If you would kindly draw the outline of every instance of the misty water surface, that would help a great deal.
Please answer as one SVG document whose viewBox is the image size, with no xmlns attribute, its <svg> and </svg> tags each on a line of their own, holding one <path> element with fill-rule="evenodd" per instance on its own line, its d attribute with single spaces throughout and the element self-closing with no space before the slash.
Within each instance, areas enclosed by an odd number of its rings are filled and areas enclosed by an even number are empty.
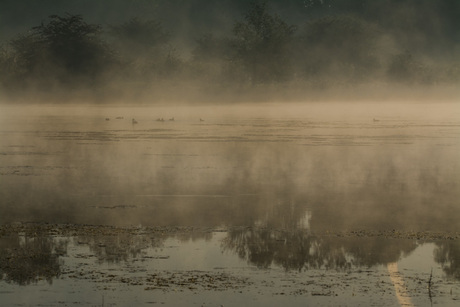
<svg viewBox="0 0 460 307">
<path fill-rule="evenodd" d="M 459 169 L 460 123 L 456 106 L 445 104 L 406 104 L 402 106 L 366 104 L 314 104 L 307 106 L 169 107 L 3 107 L 0 126 L 1 223 L 20 222 L 80 223 L 115 225 L 229 227 L 234 226 L 265 226 L 278 229 L 293 228 L 348 230 L 358 229 L 455 230 L 459 214 Z"/>
<path fill-rule="evenodd" d="M 459 216 L 459 161 L 458 157 L 460 124 L 455 109 L 445 105 L 425 105 L 409 105 L 392 110 L 392 106 L 358 105 L 343 106 L 333 105 L 304 107 L 170 108 L 32 107 L 7 107 L 2 111 L 0 160 L 2 208 L 1 222 L 34 221 L 57 223 L 84 223 L 117 225 L 242 226 L 264 225 L 277 228 L 303 227 L 322 228 L 331 226 L 348 229 L 362 228 L 385 229 L 448 230 Z"/>
<path fill-rule="evenodd" d="M 103 281 L 107 286 L 116 282 L 144 286 L 123 298 L 106 292 L 115 301 L 129 303 L 150 300 L 144 289 L 153 275 L 177 288 L 202 269 L 201 287 L 212 277 L 212 287 L 238 290 L 249 280 L 261 282 L 269 293 L 288 287 L 294 296 L 285 302 L 293 305 L 306 303 L 295 298 L 308 289 L 313 303 L 316 293 L 329 297 L 340 292 L 350 302 L 363 303 L 364 296 L 351 295 L 349 284 L 372 299 L 382 288 L 369 288 L 367 279 L 376 280 L 392 295 L 385 297 L 384 304 L 432 304 L 431 294 L 417 296 L 404 291 L 404 283 L 415 289 L 424 284 L 431 271 L 437 286 L 432 293 L 448 305 L 456 299 L 460 274 L 458 241 L 449 239 L 458 229 L 460 123 L 458 107 L 452 104 L 327 104 L 270 105 L 201 107 L 19 106 L 2 107 L 0 115 L 0 224 L 19 228 L 0 238 L 2 286 L 6 302 L 18 302 L 14 285 L 49 284 L 56 293 L 67 293 L 64 299 L 93 304 L 101 299 L 87 280 Z M 247 295 L 234 296 L 227 292 L 227 300 L 246 302 L 255 300 L 256 291 L 249 289 Z M 23 302 L 54 302 L 49 296 L 27 294 Z M 327 286 L 316 283 L 326 272 L 338 272 Z M 28 228 L 27 222 L 61 224 L 61 230 L 46 226 Z M 282 272 L 305 272 L 297 276 L 289 273 L 294 283 L 287 285 Z M 147 227 L 170 226 L 167 231 L 144 232 Z M 398 266 L 406 270 L 407 280 L 401 280 Z M 110 226 L 126 226 L 128 230 L 117 232 Z M 269 304 L 261 295 L 254 304 Z M 179 304 L 183 296 L 175 296 L 170 303 Z M 266 284 L 267 274 L 273 274 L 271 284 Z M 203 300 L 212 301 L 212 296 L 203 293 Z M 94 228 L 85 225 L 104 225 L 110 228 Z M 248 270 L 248 265 L 261 271 Z M 435 236 L 422 237 L 428 232 Z M 74 228 L 68 224 L 84 225 Z"/>
</svg>

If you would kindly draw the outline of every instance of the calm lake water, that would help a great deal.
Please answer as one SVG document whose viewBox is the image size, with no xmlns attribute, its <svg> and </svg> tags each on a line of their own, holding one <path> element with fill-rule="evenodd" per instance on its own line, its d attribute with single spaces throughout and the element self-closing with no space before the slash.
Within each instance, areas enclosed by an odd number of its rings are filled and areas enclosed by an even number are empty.
<svg viewBox="0 0 460 307">
<path fill-rule="evenodd" d="M 327 104 L 190 107 L 51 106 L 1 106 L 0 118 L 0 225 L 26 225 L 32 223 L 115 226 L 134 231 L 120 233 L 58 234 L 29 232 L 20 227 L 16 234 L 0 233 L 0 300 L 10 304 L 81 305 L 118 306 L 159 304 L 176 305 L 303 305 L 307 303 L 323 305 L 404 305 L 429 306 L 434 303 L 455 306 L 460 298 L 460 242 L 458 238 L 460 214 L 460 106 L 448 103 L 416 104 Z M 161 226 L 176 231 L 150 234 L 147 229 Z M 155 288 L 160 277 L 168 284 L 168 290 Z M 202 288 L 204 283 L 215 284 L 217 291 Z M 39 255 L 40 261 L 31 261 L 29 255 Z M 200 278 L 199 285 L 184 281 Z"/>
</svg>

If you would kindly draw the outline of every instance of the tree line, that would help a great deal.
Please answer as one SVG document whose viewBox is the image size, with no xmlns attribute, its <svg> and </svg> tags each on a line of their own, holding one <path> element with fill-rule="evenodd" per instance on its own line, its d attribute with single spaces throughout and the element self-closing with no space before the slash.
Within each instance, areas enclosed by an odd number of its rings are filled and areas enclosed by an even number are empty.
<svg viewBox="0 0 460 307">
<path fill-rule="evenodd" d="M 437 49 L 429 44 L 407 44 L 411 29 L 399 29 L 389 25 L 391 17 L 371 20 L 358 12 L 345 10 L 316 14 L 318 10 L 331 6 L 332 1 L 303 1 L 313 14 L 302 24 L 291 24 L 278 15 L 266 2 L 254 2 L 240 20 L 234 22 L 231 32 L 220 35 L 204 34 L 196 40 L 189 53 L 174 48 L 173 35 L 166 30 L 160 21 L 138 18 L 132 18 L 121 24 L 104 26 L 89 23 L 80 15 L 67 14 L 63 16 L 51 15 L 47 20 L 1 45 L 0 54 L 0 88 L 8 97 L 20 97 L 26 93 L 47 93 L 51 96 L 57 93 L 69 93 L 86 92 L 99 97 L 149 95 L 161 99 L 174 92 L 186 95 L 196 93 L 213 95 L 221 93 L 244 93 L 263 88 L 286 88 L 307 91 L 327 90 L 333 87 L 343 87 L 375 83 L 414 85 L 456 84 L 460 79 L 460 58 L 438 39 Z M 422 32 L 412 32 L 418 35 Z"/>
</svg>

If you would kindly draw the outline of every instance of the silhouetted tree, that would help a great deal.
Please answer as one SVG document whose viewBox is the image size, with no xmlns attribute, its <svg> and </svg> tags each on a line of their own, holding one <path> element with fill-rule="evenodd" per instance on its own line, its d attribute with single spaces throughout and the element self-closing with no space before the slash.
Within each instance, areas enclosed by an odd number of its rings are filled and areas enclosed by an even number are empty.
<svg viewBox="0 0 460 307">
<path fill-rule="evenodd" d="M 382 38 L 382 34 L 376 26 L 359 18 L 348 16 L 329 17 L 319 18 L 307 23 L 299 35 L 297 53 L 298 75 L 302 77 L 312 78 L 331 81 L 338 77 L 343 80 L 345 79 L 354 81 L 367 78 L 381 67 L 382 53 L 386 52 L 380 48 L 379 42 Z"/>
<path fill-rule="evenodd" d="M 230 39 L 223 37 L 217 37 L 210 34 L 206 34 L 196 40 L 196 45 L 192 52 L 192 57 L 191 61 L 192 73 L 196 76 L 198 76 L 207 82 L 212 81 L 214 84 L 221 80 L 226 82 L 230 81 L 225 77 L 229 77 L 230 57 L 231 44 Z"/>
<path fill-rule="evenodd" d="M 289 53 L 290 46 L 296 27 L 288 24 L 277 15 L 273 15 L 269 14 L 266 3 L 259 3 L 257 2 L 252 4 L 251 8 L 245 17 L 245 22 L 237 22 L 234 26 L 233 30 L 234 38 L 233 42 L 234 46 L 234 54 L 232 59 L 236 65 L 241 65 L 249 80 L 253 83 L 259 83 L 283 80 L 287 78 L 291 68 Z"/>
<path fill-rule="evenodd" d="M 20 76 L 29 76 L 32 74 L 37 72 L 41 67 L 45 65 L 45 52 L 44 47 L 36 36 L 29 34 L 27 35 L 20 35 L 16 38 L 11 41 L 11 46 L 13 50 L 13 63 L 15 63 L 15 67 L 14 74 Z"/>
<path fill-rule="evenodd" d="M 108 55 L 106 47 L 100 39 L 99 36 L 102 29 L 100 25 L 87 24 L 80 15 L 69 15 L 62 17 L 56 15 L 52 15 L 48 24 L 43 24 L 33 28 L 35 34 L 48 50 L 53 58 L 68 71 L 72 73 L 87 73 L 93 71 L 99 67 L 106 59 Z"/>
<path fill-rule="evenodd" d="M 53 14 L 48 22 L 32 28 L 29 34 L 19 36 L 11 41 L 16 67 L 16 74 L 24 78 L 35 81 L 44 80 L 56 82 L 61 85 L 86 80 L 93 82 L 113 61 L 112 54 L 109 48 L 102 40 L 100 36 L 102 30 L 101 26 L 86 23 L 80 15 L 73 15 L 67 14 L 64 18 Z"/>
<path fill-rule="evenodd" d="M 158 48 L 169 42 L 170 36 L 164 31 L 160 22 L 153 20 L 142 20 L 138 18 L 133 18 L 122 24 L 110 27 L 110 33 L 116 40 L 114 43 L 123 53 L 136 55 L 143 54 L 152 52 L 152 49 Z"/>
<path fill-rule="evenodd" d="M 175 50 L 170 44 L 170 35 L 164 30 L 162 25 L 159 21 L 153 20 L 145 20 L 137 18 L 133 18 L 128 21 L 119 25 L 111 26 L 109 32 L 113 39 L 113 44 L 118 53 L 120 60 L 124 65 L 124 72 L 128 72 L 128 77 L 137 77 L 147 82 L 149 81 L 147 77 L 152 77 L 156 76 L 169 77 L 180 70 L 182 63 Z"/>
</svg>

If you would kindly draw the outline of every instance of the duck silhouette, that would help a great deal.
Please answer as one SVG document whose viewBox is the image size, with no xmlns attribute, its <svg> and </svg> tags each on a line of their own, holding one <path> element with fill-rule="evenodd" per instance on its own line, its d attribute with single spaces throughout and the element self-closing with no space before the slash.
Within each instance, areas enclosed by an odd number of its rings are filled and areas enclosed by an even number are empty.
<svg viewBox="0 0 460 307">
<path fill-rule="evenodd" d="M 133 117 L 132 122 L 132 124 L 137 124 L 138 123 Z"/>
</svg>

